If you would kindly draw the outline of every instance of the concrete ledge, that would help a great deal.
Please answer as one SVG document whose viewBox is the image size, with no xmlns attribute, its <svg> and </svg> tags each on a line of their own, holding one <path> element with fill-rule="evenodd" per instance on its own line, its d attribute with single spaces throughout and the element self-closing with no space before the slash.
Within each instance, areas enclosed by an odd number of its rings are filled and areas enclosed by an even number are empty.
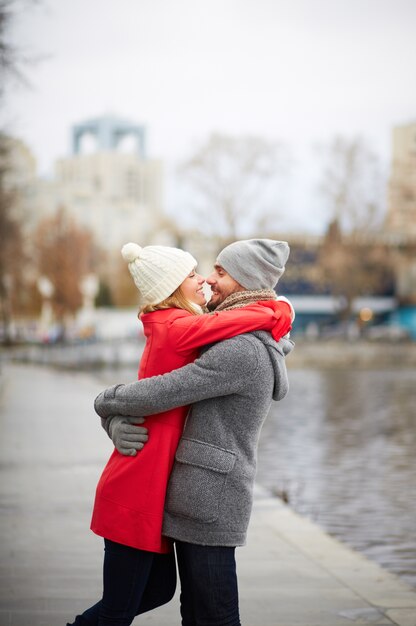
<svg viewBox="0 0 416 626">
<path fill-rule="evenodd" d="M 378 342 L 361 339 L 353 341 L 329 340 L 310 341 L 294 336 L 296 348 L 290 355 L 287 362 L 289 368 L 313 367 L 328 368 L 373 368 L 377 369 L 400 368 L 416 367 L 416 341 L 402 341 L 392 342 L 388 341 Z"/>
</svg>

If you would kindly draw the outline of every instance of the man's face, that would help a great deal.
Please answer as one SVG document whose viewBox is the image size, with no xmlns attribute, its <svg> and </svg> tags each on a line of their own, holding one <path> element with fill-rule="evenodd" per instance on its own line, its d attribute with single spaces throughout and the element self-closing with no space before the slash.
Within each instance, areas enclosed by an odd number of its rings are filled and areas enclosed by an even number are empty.
<svg viewBox="0 0 416 626">
<path fill-rule="evenodd" d="M 208 309 L 211 311 L 221 304 L 227 297 L 233 293 L 241 291 L 245 291 L 245 288 L 243 287 L 236 281 L 219 265 L 215 263 L 214 270 L 206 279 L 206 283 L 211 287 L 212 296 L 207 305 Z"/>
</svg>

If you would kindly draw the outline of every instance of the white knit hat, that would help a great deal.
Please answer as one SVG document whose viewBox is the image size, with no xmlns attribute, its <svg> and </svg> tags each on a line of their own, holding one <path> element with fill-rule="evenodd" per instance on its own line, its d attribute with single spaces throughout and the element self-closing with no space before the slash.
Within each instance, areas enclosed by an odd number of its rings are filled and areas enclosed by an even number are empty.
<svg viewBox="0 0 416 626">
<path fill-rule="evenodd" d="M 140 293 L 140 304 L 156 304 L 164 300 L 174 292 L 197 265 L 197 262 L 191 254 L 180 249 L 163 246 L 148 246 L 143 248 L 134 243 L 126 243 L 121 251 L 123 257 L 128 264 L 129 270 Z"/>
</svg>

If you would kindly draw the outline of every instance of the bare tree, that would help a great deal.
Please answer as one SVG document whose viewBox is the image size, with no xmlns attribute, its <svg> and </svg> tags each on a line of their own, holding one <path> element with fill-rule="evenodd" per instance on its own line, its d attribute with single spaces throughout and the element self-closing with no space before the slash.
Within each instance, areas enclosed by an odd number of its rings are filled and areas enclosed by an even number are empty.
<svg viewBox="0 0 416 626">
<path fill-rule="evenodd" d="M 11 296 L 13 287 L 21 279 L 22 257 L 22 236 L 20 224 L 13 212 L 15 197 L 15 191 L 7 185 L 7 174 L 9 169 L 8 160 L 8 145 L 7 138 L 0 132 L 0 238 L 2 243 L 0 247 L 0 311 L 2 327 L 2 341 L 7 344 L 11 342 L 11 334 L 10 330 L 12 315 L 12 309 Z"/>
<path fill-rule="evenodd" d="M 358 296 L 380 293 L 387 289 L 392 277 L 388 252 L 385 246 L 377 235 L 380 231 L 384 214 L 383 194 L 385 189 L 385 184 L 378 159 L 362 139 L 349 139 L 337 137 L 325 151 L 326 166 L 324 171 L 321 189 L 327 201 L 330 215 L 330 222 L 319 257 L 319 262 L 322 280 L 330 289 L 332 293 L 340 296 L 343 304 L 339 314 L 345 318 L 350 318 L 352 301 Z"/>
<path fill-rule="evenodd" d="M 115 305 L 121 307 L 132 306 L 136 305 L 138 308 L 138 292 L 127 266 L 126 262 L 122 259 L 120 254 L 118 253 L 113 255 L 112 260 L 112 271 L 109 283 L 113 300 Z"/>
<path fill-rule="evenodd" d="M 320 278 L 324 285 L 328 286 L 332 294 L 340 298 L 339 316 L 344 319 L 350 318 L 353 299 L 359 296 L 365 296 L 383 293 L 390 289 L 393 281 L 392 264 L 388 247 L 381 240 L 358 234 L 343 234 L 336 219 L 329 226 L 319 254 Z"/>
<path fill-rule="evenodd" d="M 25 69 L 28 64 L 40 60 L 34 58 L 32 53 L 29 58 L 26 54 L 13 40 L 11 35 L 13 23 L 19 13 L 26 11 L 28 7 L 41 4 L 40 0 L 0 0 L 0 98 L 1 100 L 4 96 L 10 80 L 27 86 L 28 82 Z"/>
<path fill-rule="evenodd" d="M 97 259 L 97 251 L 94 245 L 91 233 L 78 225 L 72 217 L 61 207 L 53 217 L 46 218 L 39 224 L 34 239 L 37 253 L 37 267 L 39 274 L 49 279 L 53 286 L 53 293 L 51 297 L 51 302 L 56 317 L 64 327 L 66 317 L 75 313 L 82 306 L 81 281 L 83 277 L 94 270 Z"/>
<path fill-rule="evenodd" d="M 260 230 L 277 215 L 278 208 L 279 180 L 283 172 L 287 170 L 288 158 L 286 152 L 281 144 L 257 137 L 249 136 L 236 137 L 218 134 L 212 134 L 208 140 L 182 167 L 180 171 L 196 193 L 195 199 L 192 203 L 192 212 L 200 230 L 219 237 L 222 241 L 234 239 L 243 234 Z"/>
<path fill-rule="evenodd" d="M 346 233 L 363 232 L 373 232 L 381 226 L 384 213 L 384 202 L 386 183 L 382 170 L 379 159 L 362 138 L 347 138 L 338 136 L 323 150 L 324 168 L 321 185 L 321 192 L 327 204 L 330 222 L 337 221 L 342 232 Z"/>
<path fill-rule="evenodd" d="M 20 297 L 24 291 L 24 275 L 22 271 L 25 254 L 21 225 L 15 209 L 17 195 L 17 191 L 10 182 L 9 174 L 12 167 L 10 155 L 11 140 L 5 133 L 0 131 L 0 233 L 2 244 L 0 248 L 0 312 L 2 327 L 2 339 L 6 344 L 12 340 L 10 332 L 12 316 L 17 304 L 21 304 Z M 0 106 L 3 105 L 9 80 L 13 78 L 22 83 L 26 82 L 22 68 L 27 61 L 22 52 L 13 42 L 10 34 L 12 25 L 17 9 L 23 9 L 25 5 L 33 4 L 36 0 L 28 0 L 22 3 L 15 0 L 0 0 Z"/>
<path fill-rule="evenodd" d="M 13 16 L 12 8 L 13 4 L 12 0 L 0 0 L 0 97 L 3 96 L 6 82 L 10 75 L 17 73 L 18 62 L 16 57 L 17 53 L 15 47 L 10 41 L 9 37 L 10 27 Z"/>
</svg>

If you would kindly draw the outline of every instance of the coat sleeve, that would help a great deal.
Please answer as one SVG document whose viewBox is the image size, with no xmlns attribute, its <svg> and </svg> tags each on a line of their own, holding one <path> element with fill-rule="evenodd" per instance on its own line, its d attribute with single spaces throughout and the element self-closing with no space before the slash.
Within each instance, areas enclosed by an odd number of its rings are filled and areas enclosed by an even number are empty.
<svg viewBox="0 0 416 626">
<path fill-rule="evenodd" d="M 238 337 L 216 344 L 199 357 L 195 362 L 166 374 L 138 380 L 129 384 L 112 386 L 100 393 L 95 400 L 95 410 L 102 419 L 115 415 L 134 416 L 142 416 L 156 414 L 180 406 L 185 406 L 209 398 L 229 395 L 243 391 L 256 373 L 259 366 L 258 349 L 248 338 Z"/>
<path fill-rule="evenodd" d="M 235 310 L 218 312 L 206 315 L 181 317 L 172 321 L 169 334 L 177 352 L 186 352 L 205 345 L 228 339 L 237 335 L 257 330 L 271 331 L 276 342 L 290 330 L 292 317 L 290 306 L 286 301 L 271 300 L 260 304 L 253 304 Z"/>
</svg>

